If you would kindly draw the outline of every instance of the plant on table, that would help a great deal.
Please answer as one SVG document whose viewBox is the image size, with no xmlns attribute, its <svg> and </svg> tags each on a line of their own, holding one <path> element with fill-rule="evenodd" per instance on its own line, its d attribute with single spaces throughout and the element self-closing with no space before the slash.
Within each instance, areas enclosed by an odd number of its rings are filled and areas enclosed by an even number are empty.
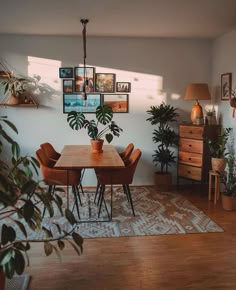
<svg viewBox="0 0 236 290">
<path fill-rule="evenodd" d="M 112 141 L 114 136 L 119 137 L 121 132 L 123 131 L 113 120 L 113 112 L 111 107 L 107 105 L 102 105 L 104 106 L 98 106 L 95 113 L 96 121 L 94 120 L 87 120 L 84 114 L 80 112 L 73 111 L 69 113 L 68 112 L 67 121 L 72 129 L 75 130 L 79 130 L 83 128 L 87 129 L 88 136 L 93 140 L 101 140 L 104 136 L 108 143 Z M 99 126 L 103 126 L 100 129 Z"/>
<path fill-rule="evenodd" d="M 31 243 L 44 243 L 44 251 L 47 256 L 55 252 L 60 259 L 60 252 L 65 246 L 65 242 L 70 243 L 79 255 L 82 251 L 83 240 L 75 230 L 76 220 L 72 212 L 68 208 L 63 211 L 62 204 L 62 200 L 58 194 L 52 195 L 41 186 L 39 181 L 34 180 L 33 176 L 33 172 L 38 172 L 38 162 L 34 157 L 26 156 L 21 156 L 20 145 L 15 142 L 6 129 L 11 129 L 16 133 L 18 133 L 17 129 L 13 123 L 9 121 L 6 116 L 0 116 L 0 134 L 1 138 L 0 145 L 0 237 L 0 268 L 8 278 L 12 278 L 14 274 L 22 274 L 26 265 L 29 261 L 28 253 Z M 53 217 L 55 212 L 54 205 L 60 213 L 65 216 L 71 225 L 71 229 L 65 232 L 56 221 L 51 226 L 50 224 L 44 225 L 44 219 L 43 208 L 46 208 L 46 213 Z M 7 150 L 6 146 L 9 143 L 11 147 L 11 161 L 7 162 L 1 157 L 6 154 Z M 38 233 L 43 232 L 43 238 L 33 239 L 29 238 L 30 233 Z"/>
</svg>

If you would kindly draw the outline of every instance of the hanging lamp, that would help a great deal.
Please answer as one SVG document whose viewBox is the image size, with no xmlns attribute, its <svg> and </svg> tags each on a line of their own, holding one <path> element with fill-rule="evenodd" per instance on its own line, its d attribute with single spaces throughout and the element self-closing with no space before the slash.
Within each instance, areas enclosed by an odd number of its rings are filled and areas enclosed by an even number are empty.
<svg viewBox="0 0 236 290">
<path fill-rule="evenodd" d="M 84 78 L 83 91 L 82 93 L 84 100 L 87 100 L 86 88 L 88 85 L 87 73 L 86 68 L 86 59 L 87 55 L 86 50 L 86 26 L 89 21 L 88 19 L 81 19 L 80 22 L 82 23 L 83 27 L 82 33 L 83 41 L 83 55 L 84 53 L 83 57 L 84 71 Z"/>
</svg>

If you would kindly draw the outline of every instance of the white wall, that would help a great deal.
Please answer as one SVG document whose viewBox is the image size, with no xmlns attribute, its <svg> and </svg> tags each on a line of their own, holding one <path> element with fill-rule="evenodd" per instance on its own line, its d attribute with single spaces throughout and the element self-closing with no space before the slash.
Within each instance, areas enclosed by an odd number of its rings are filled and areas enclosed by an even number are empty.
<svg viewBox="0 0 236 290">
<path fill-rule="evenodd" d="M 179 121 L 188 120 L 193 103 L 184 101 L 183 96 L 186 84 L 190 82 L 205 82 L 210 83 L 211 77 L 211 58 L 212 42 L 204 40 L 159 39 L 145 38 L 99 38 L 87 36 L 87 64 L 96 67 L 96 72 L 116 72 L 117 81 L 131 81 L 131 91 L 129 98 L 129 114 L 115 114 L 114 120 L 125 130 L 121 136 L 112 142 L 120 151 L 131 141 L 142 150 L 143 154 L 135 176 L 134 184 L 153 184 L 153 173 L 155 169 L 152 162 L 152 155 L 156 145 L 152 143 L 152 133 L 154 129 L 146 120 L 148 116 L 146 112 L 151 105 L 157 105 L 164 101 L 177 107 L 181 116 Z M 76 66 L 83 61 L 83 54 L 81 38 L 77 37 L 28 36 L 0 35 L 0 56 L 5 59 L 13 70 L 22 73 L 27 73 L 39 61 L 38 73 L 43 77 L 44 81 L 52 86 L 55 90 L 51 95 L 39 97 L 40 108 L 12 108 L 0 107 L 0 115 L 7 115 L 17 126 L 19 130 L 18 142 L 22 145 L 23 153 L 33 155 L 42 142 L 49 141 L 60 151 L 65 144 L 89 144 L 89 139 L 84 131 L 77 132 L 72 130 L 66 121 L 66 114 L 62 113 L 63 96 L 62 98 L 62 80 L 58 78 L 58 66 Z M 95 185 L 94 172 L 88 172 L 84 181 L 85 184 Z M 42 58 L 33 64 L 28 62 L 28 56 Z M 176 175 L 176 166 L 172 170 Z M 208 104 L 202 101 L 203 106 Z"/>
<path fill-rule="evenodd" d="M 221 74 L 232 72 L 232 88 L 236 88 L 236 60 L 235 56 L 236 48 L 236 29 L 235 31 L 230 32 L 215 40 L 213 46 L 213 54 L 212 77 L 212 83 L 214 90 L 215 103 L 219 106 L 219 114 L 222 120 L 222 125 L 225 127 L 230 127 L 234 129 L 234 134 L 235 136 L 236 122 L 236 118 L 232 118 L 233 109 L 230 105 L 229 101 L 221 101 L 220 91 L 221 79 Z"/>
</svg>

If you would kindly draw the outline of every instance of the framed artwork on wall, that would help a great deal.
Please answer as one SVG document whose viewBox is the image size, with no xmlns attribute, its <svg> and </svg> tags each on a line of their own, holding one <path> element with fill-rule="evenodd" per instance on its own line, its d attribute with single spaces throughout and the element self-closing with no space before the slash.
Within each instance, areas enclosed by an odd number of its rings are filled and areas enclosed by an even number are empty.
<svg viewBox="0 0 236 290">
<path fill-rule="evenodd" d="M 73 68 L 71 67 L 62 67 L 60 68 L 59 69 L 59 77 L 62 78 L 73 78 Z"/>
<path fill-rule="evenodd" d="M 116 82 L 116 91 L 119 92 L 130 92 L 131 90 L 131 83 L 129 82 Z"/>
<path fill-rule="evenodd" d="M 75 72 L 74 70 L 75 78 L 75 92 L 83 92 L 84 90 L 84 85 L 86 85 L 86 92 L 94 92 L 94 78 L 95 68 L 93 67 L 75 67 Z"/>
<path fill-rule="evenodd" d="M 221 74 L 221 100 L 229 100 L 230 98 L 232 87 L 232 73 L 223 73 L 225 74 Z"/>
<path fill-rule="evenodd" d="M 71 80 L 63 80 L 63 92 L 66 93 L 72 93 L 73 91 L 73 82 L 75 81 Z"/>
<path fill-rule="evenodd" d="M 103 97 L 103 104 L 109 105 L 112 109 L 113 113 L 128 113 L 128 94 L 104 94 Z"/>
<path fill-rule="evenodd" d="M 97 106 L 101 105 L 101 95 L 99 94 L 93 93 L 95 94 L 90 93 L 86 94 L 87 98 L 86 101 L 83 94 L 81 93 L 66 93 L 64 94 L 63 95 L 63 113 L 68 113 L 72 111 L 80 112 L 85 113 L 92 113 L 96 112 L 96 110 Z"/>
<path fill-rule="evenodd" d="M 111 93 L 115 91 L 115 74 L 111 73 L 96 73 L 95 76 L 95 88 L 96 92 L 98 92 Z"/>
</svg>

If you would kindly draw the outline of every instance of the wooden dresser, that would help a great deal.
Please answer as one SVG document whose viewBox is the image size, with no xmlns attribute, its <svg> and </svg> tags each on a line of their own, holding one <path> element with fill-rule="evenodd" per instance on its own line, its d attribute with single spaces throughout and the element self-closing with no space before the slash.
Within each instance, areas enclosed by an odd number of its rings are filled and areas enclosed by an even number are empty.
<svg viewBox="0 0 236 290">
<path fill-rule="evenodd" d="M 219 125 L 187 125 L 179 125 L 179 145 L 178 162 L 177 185 L 179 185 L 179 179 L 182 178 L 189 179 L 189 180 L 201 182 L 201 183 L 208 182 L 209 175 L 209 171 L 211 168 L 211 158 L 208 146 L 205 140 L 207 138 L 212 139 L 216 138 L 219 131 L 220 127 Z"/>
</svg>

